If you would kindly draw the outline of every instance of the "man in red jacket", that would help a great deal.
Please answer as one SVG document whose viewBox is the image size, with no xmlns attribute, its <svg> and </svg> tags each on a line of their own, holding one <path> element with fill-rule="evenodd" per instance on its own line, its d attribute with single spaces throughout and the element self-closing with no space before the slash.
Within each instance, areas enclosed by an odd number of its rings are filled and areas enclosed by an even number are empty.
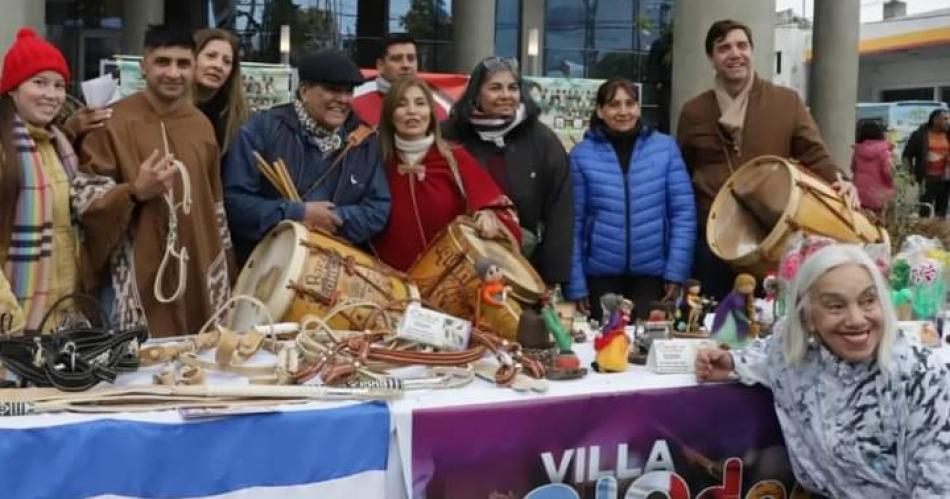
<svg viewBox="0 0 950 499">
<path fill-rule="evenodd" d="M 375 80 L 366 84 L 361 88 L 356 89 L 352 105 L 354 111 L 362 121 L 374 127 L 379 123 L 384 98 L 395 80 L 404 76 L 414 76 L 418 71 L 418 62 L 417 49 L 414 38 L 406 33 L 391 33 L 385 37 L 381 43 L 382 47 L 376 62 L 376 67 L 378 74 Z M 440 100 L 437 92 L 435 92 L 436 104 L 435 110 L 437 118 L 440 122 L 447 118 L 451 102 Z"/>
</svg>

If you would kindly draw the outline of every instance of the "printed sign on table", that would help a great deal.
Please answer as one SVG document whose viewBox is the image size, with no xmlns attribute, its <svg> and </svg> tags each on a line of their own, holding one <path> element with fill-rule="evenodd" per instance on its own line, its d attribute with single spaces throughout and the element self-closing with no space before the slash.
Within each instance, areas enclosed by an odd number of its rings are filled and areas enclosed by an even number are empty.
<svg viewBox="0 0 950 499">
<path fill-rule="evenodd" d="M 414 410 L 412 417 L 411 471 L 414 498 L 645 499 L 662 496 L 672 499 L 713 498 L 778 499 L 791 497 L 794 481 L 769 391 L 765 389 L 729 384 L 623 393 L 441 409 Z"/>
</svg>

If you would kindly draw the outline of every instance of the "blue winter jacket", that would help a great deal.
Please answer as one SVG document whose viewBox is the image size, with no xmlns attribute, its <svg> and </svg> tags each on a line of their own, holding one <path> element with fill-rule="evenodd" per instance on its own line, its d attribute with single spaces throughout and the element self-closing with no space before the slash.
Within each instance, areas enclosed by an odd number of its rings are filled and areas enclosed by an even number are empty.
<svg viewBox="0 0 950 499">
<path fill-rule="evenodd" d="M 254 150 L 270 163 L 279 158 L 283 160 L 297 189 L 304 201 L 332 201 L 342 222 L 337 235 L 355 244 L 364 243 L 385 227 L 389 215 L 390 197 L 387 179 L 381 164 L 381 156 L 377 138 L 373 135 L 348 152 L 346 156 L 330 173 L 323 177 L 338 153 L 326 157 L 302 128 L 291 103 L 260 112 L 245 124 L 229 150 L 223 171 L 223 184 L 226 209 L 238 257 L 242 262 L 253 248 L 274 225 L 285 219 L 301 221 L 304 217 L 304 204 L 284 199 L 259 172 L 253 158 Z M 352 112 L 342 129 L 347 135 L 360 124 Z"/>
<path fill-rule="evenodd" d="M 680 283 L 688 278 L 691 270 L 697 226 L 694 194 L 689 177 L 676 142 L 670 137 L 643 126 L 635 144 L 626 177 L 618 163 L 618 157 L 612 145 L 600 129 L 588 130 L 583 141 L 577 144 L 570 153 L 574 198 L 574 230 L 571 278 L 565 294 L 568 299 L 577 300 L 588 296 L 586 276 L 643 275 L 661 277 L 666 281 Z"/>
</svg>

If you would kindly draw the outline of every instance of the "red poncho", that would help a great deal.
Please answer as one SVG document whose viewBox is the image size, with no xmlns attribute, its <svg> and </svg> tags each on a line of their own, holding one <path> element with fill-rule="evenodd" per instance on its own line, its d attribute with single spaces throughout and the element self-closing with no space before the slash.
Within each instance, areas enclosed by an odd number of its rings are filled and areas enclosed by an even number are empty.
<svg viewBox="0 0 950 499">
<path fill-rule="evenodd" d="M 470 214 L 491 207 L 505 227 L 520 241 L 521 235 L 514 206 L 495 183 L 470 154 L 461 147 L 456 146 L 451 149 L 458 166 L 459 175 L 467 196 L 468 206 L 460 191 L 447 162 L 434 144 L 426 154 L 421 163 L 425 169 L 424 179 L 420 180 L 415 173 L 400 173 L 397 168 L 398 158 L 391 159 L 387 166 L 387 173 L 391 196 L 391 205 L 389 221 L 384 229 L 372 243 L 379 258 L 396 269 L 406 272 L 443 228 L 459 215 Z"/>
</svg>

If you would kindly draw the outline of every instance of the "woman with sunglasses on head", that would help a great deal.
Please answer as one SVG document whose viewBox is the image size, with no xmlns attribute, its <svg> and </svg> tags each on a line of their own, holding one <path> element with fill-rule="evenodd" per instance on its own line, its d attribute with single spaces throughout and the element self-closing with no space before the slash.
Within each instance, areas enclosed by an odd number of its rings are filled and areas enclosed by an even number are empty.
<svg viewBox="0 0 950 499">
<path fill-rule="evenodd" d="M 570 153 L 574 199 L 574 229 L 571 280 L 565 291 L 565 298 L 576 301 L 582 311 L 589 310 L 595 319 L 600 320 L 600 307 L 591 308 L 605 293 L 618 293 L 641 305 L 665 298 L 672 299 L 683 282 L 690 276 L 696 232 L 695 202 L 690 180 L 678 147 L 673 139 L 642 124 L 637 90 L 632 82 L 623 78 L 612 78 L 599 87 L 596 97 L 596 106 L 583 140 Z M 644 320 L 650 310 L 642 305 L 636 313 Z"/>
<path fill-rule="evenodd" d="M 224 153 L 249 115 L 241 74 L 239 49 L 237 38 L 231 33 L 225 30 L 212 28 L 198 30 L 194 35 L 196 47 L 196 63 L 194 85 L 194 94 L 196 106 L 205 114 L 212 123 L 220 150 Z"/>
<path fill-rule="evenodd" d="M 834 498 L 950 498 L 950 371 L 935 351 L 912 342 L 898 327 L 888 285 L 874 261 L 859 246 L 832 244 L 810 255 L 798 270 L 785 298 L 790 313 L 773 335 L 742 350 L 704 349 L 697 354 L 695 372 L 700 381 L 725 381 L 735 373 L 743 384 L 761 384 L 770 389 L 796 479 L 807 489 Z"/>
<path fill-rule="evenodd" d="M 2 311 L 13 317 L 22 316 L 26 330 L 38 328 L 49 307 L 60 298 L 72 294 L 76 288 L 79 265 L 78 229 L 71 208 L 70 183 L 77 170 L 76 155 L 66 135 L 52 123 L 66 101 L 66 85 L 71 73 L 62 54 L 55 46 L 38 37 L 31 28 L 20 28 L 15 41 L 5 55 L 0 83 L 0 178 L 0 267 L 16 299 L 20 311 Z M 57 324 L 60 317 L 53 317 L 47 324 Z"/>
<path fill-rule="evenodd" d="M 389 219 L 385 228 L 373 242 L 373 247 L 380 259 L 398 270 L 406 271 L 445 227 L 461 214 L 471 215 L 480 236 L 487 238 L 507 238 L 518 244 L 521 234 L 513 204 L 501 191 L 492 179 L 463 148 L 450 145 L 442 139 L 436 118 L 435 103 L 431 89 L 421 78 L 410 76 L 396 80 L 384 99 L 379 128 L 381 149 L 392 199 Z"/>
<path fill-rule="evenodd" d="M 570 276 L 573 209 L 570 171 L 563 146 L 555 134 L 538 119 L 539 109 L 530 97 L 513 59 L 490 57 L 480 62 L 473 71 L 464 94 L 454 105 L 443 129 L 447 138 L 460 142 L 478 161 L 515 205 L 522 230 L 522 250 L 548 285 L 566 283 Z"/>
</svg>

